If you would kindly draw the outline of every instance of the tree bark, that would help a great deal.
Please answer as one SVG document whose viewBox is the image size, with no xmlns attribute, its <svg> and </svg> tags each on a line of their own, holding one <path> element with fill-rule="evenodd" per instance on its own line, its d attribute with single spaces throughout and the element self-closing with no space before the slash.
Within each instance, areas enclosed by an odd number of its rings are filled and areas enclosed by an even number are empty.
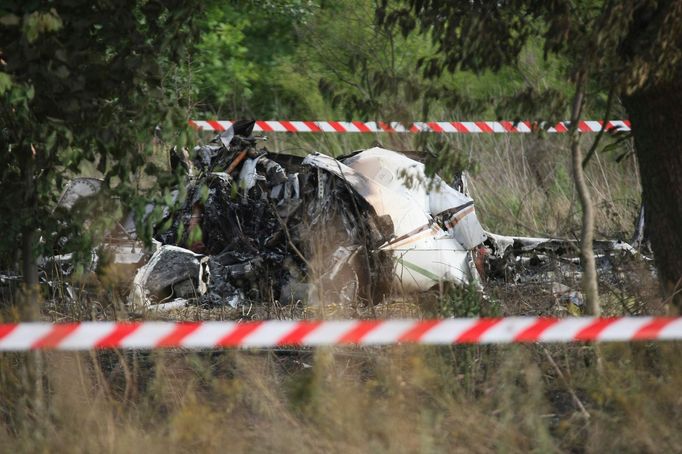
<svg viewBox="0 0 682 454">
<path fill-rule="evenodd" d="M 22 234 L 22 267 L 23 281 L 26 287 L 34 287 L 38 286 L 39 282 L 37 265 L 35 255 L 34 256 L 35 236 L 34 231 L 27 227 Z"/>
<path fill-rule="evenodd" d="M 22 265 L 23 281 L 26 287 L 34 287 L 38 285 L 38 270 L 34 253 L 35 247 L 35 230 L 32 225 L 33 218 L 25 220 L 25 226 L 22 231 Z M 32 145 L 21 151 L 24 153 L 24 159 L 22 171 L 24 198 L 23 202 L 23 207 L 29 210 L 28 217 L 32 216 L 32 209 L 36 204 L 34 175 L 35 171 L 35 151 Z"/>
<path fill-rule="evenodd" d="M 36 234 L 36 230 L 32 225 L 32 219 L 28 219 L 22 233 L 22 243 L 21 247 L 22 259 L 22 271 L 24 287 L 23 295 L 24 301 L 23 307 L 24 317 L 30 320 L 38 318 L 39 313 L 39 299 L 40 295 L 38 270 L 37 261 L 35 254 L 35 244 L 38 239 Z M 31 208 L 35 207 L 36 202 L 34 174 L 35 170 L 34 151 L 32 148 L 26 151 L 26 159 L 23 170 L 24 188 L 24 207 Z"/>
<path fill-rule="evenodd" d="M 583 169 L 583 155 L 580 146 L 580 134 L 577 127 L 581 114 L 586 82 L 584 73 L 579 73 L 576 82 L 576 89 L 573 101 L 571 116 L 571 134 L 570 143 L 574 180 L 579 197 L 582 210 L 582 222 L 580 252 L 583 269 L 582 288 L 586 301 L 587 311 L 590 315 L 599 316 L 601 312 L 599 298 L 596 265 L 593 251 L 594 221 L 593 206 L 588 187 L 585 180 Z"/>
<path fill-rule="evenodd" d="M 672 301 L 678 312 L 682 312 L 682 70 L 675 79 L 624 97 L 623 101 L 631 121 L 637 156 L 640 169 L 647 232 L 651 243 L 664 296 Z"/>
</svg>

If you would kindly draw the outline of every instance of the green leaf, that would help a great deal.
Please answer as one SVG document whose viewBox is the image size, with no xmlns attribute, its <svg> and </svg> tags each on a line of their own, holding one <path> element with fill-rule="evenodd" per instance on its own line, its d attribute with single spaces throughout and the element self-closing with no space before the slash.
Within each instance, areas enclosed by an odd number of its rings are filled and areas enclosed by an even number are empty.
<svg viewBox="0 0 682 454">
<path fill-rule="evenodd" d="M 37 11 L 30 14 L 24 18 L 23 33 L 29 43 L 33 43 L 40 35 L 60 30 L 63 25 L 62 20 L 54 9 L 52 9 L 48 12 L 43 12 Z"/>
<path fill-rule="evenodd" d="M 12 79 L 10 75 L 3 72 L 0 72 L 0 96 L 4 94 L 6 91 L 10 90 L 13 84 L 12 83 Z"/>
<path fill-rule="evenodd" d="M 53 149 L 56 143 L 57 136 L 57 132 L 53 130 L 49 135 L 46 140 L 45 145 L 47 150 L 49 151 Z"/>
<path fill-rule="evenodd" d="M 209 189 L 207 185 L 202 185 L 200 188 L 200 199 L 201 203 L 205 203 L 208 198 L 209 194 Z"/>
<path fill-rule="evenodd" d="M 61 79 L 65 79 L 69 77 L 70 73 L 70 72 L 66 66 L 62 65 L 60 65 L 54 72 L 54 73 L 57 77 Z"/>
<path fill-rule="evenodd" d="M 187 244 L 191 246 L 191 245 L 201 242 L 203 237 L 203 233 L 199 225 L 195 225 L 189 233 Z"/>
</svg>

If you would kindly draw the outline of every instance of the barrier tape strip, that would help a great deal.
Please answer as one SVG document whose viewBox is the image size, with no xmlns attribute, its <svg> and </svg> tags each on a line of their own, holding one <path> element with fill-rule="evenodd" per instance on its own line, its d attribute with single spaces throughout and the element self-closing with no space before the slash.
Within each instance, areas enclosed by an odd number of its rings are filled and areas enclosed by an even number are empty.
<svg viewBox="0 0 682 454">
<path fill-rule="evenodd" d="M 486 121 L 464 122 L 460 121 L 444 122 L 415 122 L 407 125 L 397 122 L 386 123 L 382 122 L 342 121 L 288 121 L 282 120 L 266 121 L 258 120 L 253 128 L 255 132 L 326 133 L 413 133 L 426 132 L 452 134 L 503 133 L 528 133 L 538 130 L 538 124 L 530 121 L 522 121 L 517 123 L 510 121 Z M 578 130 L 585 133 L 601 131 L 603 127 L 607 132 L 614 131 L 631 131 L 630 120 L 617 120 L 605 122 L 600 121 L 579 121 Z M 189 120 L 190 126 L 202 131 L 222 131 L 228 129 L 234 121 L 217 121 Z M 569 131 L 570 121 L 564 121 L 548 127 L 546 131 L 550 133 L 564 133 Z"/>
<path fill-rule="evenodd" d="M 35 322 L 31 323 L 0 324 L 0 351 L 24 351 L 42 349 L 69 350 L 109 349 L 113 348 L 132 349 L 183 348 L 196 349 L 239 347 L 320 346 L 353 344 L 358 345 L 386 345 L 404 343 L 438 345 L 465 344 L 501 344 L 531 342 L 555 343 L 564 342 L 590 342 L 682 340 L 682 317 L 563 318 L 511 317 L 505 318 L 418 320 L 267 321 L 231 322 L 88 322 L 57 324 Z"/>
</svg>

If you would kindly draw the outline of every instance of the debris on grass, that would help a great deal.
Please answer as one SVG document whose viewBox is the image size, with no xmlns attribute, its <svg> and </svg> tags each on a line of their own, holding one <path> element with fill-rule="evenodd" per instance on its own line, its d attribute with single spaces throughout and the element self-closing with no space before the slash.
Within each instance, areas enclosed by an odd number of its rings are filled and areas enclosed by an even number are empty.
<svg viewBox="0 0 682 454">
<path fill-rule="evenodd" d="M 128 301 L 135 310 L 176 308 L 191 304 L 237 308 L 266 301 L 282 304 L 325 302 L 372 305 L 381 303 L 387 295 L 415 293 L 437 288 L 445 283 L 484 291 L 485 282 L 498 281 L 514 284 L 542 281 L 552 283 L 552 294 L 578 311 L 582 303 L 580 294 L 562 283 L 568 275 L 575 282 L 581 272 L 576 241 L 571 240 L 504 236 L 484 231 L 477 217 L 474 201 L 467 193 L 465 174 L 450 186 L 438 176 L 427 176 L 424 164 L 395 151 L 374 147 L 336 159 L 317 152 L 303 157 L 268 152 L 260 137 L 252 137 L 253 121 L 239 121 L 207 143 L 191 150 L 170 150 L 172 171 L 182 171 L 185 181 L 170 194 L 173 207 L 161 207 L 163 220 L 154 227 L 154 248 L 147 250 L 137 236 L 135 215 L 129 213 L 109 236 L 104 246 L 114 265 L 138 267 Z M 72 180 L 58 203 L 68 210 L 81 198 L 97 194 L 102 182 L 89 177 Z M 595 241 L 595 247 L 601 269 L 611 269 L 613 256 L 640 256 L 627 242 Z M 69 254 L 42 260 L 43 265 L 69 266 Z M 151 203 L 145 209 L 145 218 L 156 208 Z"/>
</svg>

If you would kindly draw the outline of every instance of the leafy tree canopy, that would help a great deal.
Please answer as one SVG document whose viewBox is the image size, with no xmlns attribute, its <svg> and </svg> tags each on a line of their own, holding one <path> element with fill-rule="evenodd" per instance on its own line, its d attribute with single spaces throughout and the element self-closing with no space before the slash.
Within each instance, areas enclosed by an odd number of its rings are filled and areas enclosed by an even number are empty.
<svg viewBox="0 0 682 454">
<path fill-rule="evenodd" d="M 179 102 L 164 86 L 165 74 L 186 55 L 193 33 L 193 18 L 202 7 L 200 2 L 146 0 L 125 2 L 69 0 L 59 1 L 8 1 L 0 7 L 0 211 L 0 257 L 13 257 L 21 236 L 26 248 L 52 248 L 53 237 L 45 233 L 39 242 L 37 232 L 55 232 L 60 221 L 59 212 L 52 212 L 65 178 L 78 172 L 83 161 L 96 164 L 104 179 L 104 187 L 138 208 L 143 202 L 133 189 L 141 173 L 155 174 L 157 169 L 150 161 L 153 128 L 158 124 L 166 131 L 176 130 L 187 122 Z M 87 243 L 92 233 L 75 222 L 70 225 L 82 234 L 75 237 Z M 24 256 L 32 255 L 24 249 Z"/>
<path fill-rule="evenodd" d="M 565 73 L 572 80 L 580 72 L 587 72 L 594 91 L 614 89 L 619 94 L 629 94 L 646 88 L 674 75 L 682 57 L 682 49 L 679 45 L 681 36 L 679 24 L 682 17 L 682 5 L 675 0 L 663 1 L 646 0 L 606 1 L 584 0 L 571 2 L 530 0 L 512 0 L 496 2 L 474 1 L 408 0 L 396 2 L 382 0 L 376 10 L 377 23 L 388 29 L 397 28 L 406 36 L 414 32 L 430 37 L 436 50 L 418 63 L 426 77 L 436 77 L 445 72 L 454 73 L 465 69 L 479 75 L 489 71 L 498 72 L 524 63 L 521 59 L 529 44 L 540 46 L 544 60 L 559 58 Z M 527 111 L 544 112 L 549 101 L 558 107 L 567 104 L 555 86 L 521 92 L 511 104 L 529 105 Z"/>
</svg>

